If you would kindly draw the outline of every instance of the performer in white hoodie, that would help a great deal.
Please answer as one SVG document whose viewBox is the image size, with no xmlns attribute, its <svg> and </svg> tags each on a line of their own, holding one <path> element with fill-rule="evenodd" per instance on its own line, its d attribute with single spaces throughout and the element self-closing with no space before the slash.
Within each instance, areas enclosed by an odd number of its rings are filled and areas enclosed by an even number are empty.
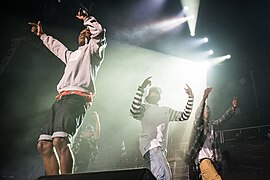
<svg viewBox="0 0 270 180">
<path fill-rule="evenodd" d="M 74 160 L 72 152 L 70 148 L 71 139 L 74 135 L 82 122 L 86 111 L 92 105 L 93 97 L 95 94 L 95 81 L 97 73 L 104 59 L 104 55 L 107 44 L 105 36 L 106 31 L 101 25 L 93 16 L 89 16 L 86 11 L 79 10 L 76 16 L 78 19 L 82 21 L 86 28 L 81 31 L 78 37 L 78 42 L 79 46 L 77 50 L 71 51 L 59 41 L 51 36 L 45 34 L 42 29 L 40 21 L 36 24 L 31 22 L 27 23 L 31 26 L 31 31 L 38 36 L 46 47 L 66 65 L 63 75 L 57 86 L 58 95 L 55 97 L 55 101 L 52 106 L 49 112 L 45 123 L 41 130 L 37 145 L 37 148 L 43 161 L 46 175 L 51 175 L 73 173 Z"/>
</svg>

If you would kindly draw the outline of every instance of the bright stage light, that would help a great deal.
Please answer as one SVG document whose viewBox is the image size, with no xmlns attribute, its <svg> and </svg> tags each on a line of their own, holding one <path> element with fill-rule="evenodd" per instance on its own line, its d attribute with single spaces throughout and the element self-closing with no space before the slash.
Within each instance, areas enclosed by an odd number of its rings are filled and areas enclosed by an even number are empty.
<svg viewBox="0 0 270 180">
<path fill-rule="evenodd" d="M 203 37 L 203 42 L 206 43 L 208 42 L 208 38 L 206 36 L 204 39 Z"/>
<path fill-rule="evenodd" d="M 213 66 L 220 63 L 225 61 L 231 58 L 231 55 L 229 54 L 226 55 L 218 57 L 213 57 L 215 58 L 208 59 L 209 66 Z"/>
<path fill-rule="evenodd" d="M 197 21 L 198 12 L 199 10 L 200 0 L 180 0 L 182 5 L 182 7 L 187 7 L 185 6 L 189 7 L 189 9 L 186 13 L 187 16 L 192 15 L 195 17 L 191 20 L 187 22 L 189 27 L 191 37 L 192 36 L 196 35 L 195 34 L 196 25 Z"/>
<path fill-rule="evenodd" d="M 210 50 L 208 51 L 209 55 L 213 55 L 214 53 L 214 51 L 212 50 Z"/>
<path fill-rule="evenodd" d="M 197 38 L 192 38 L 191 42 L 190 40 L 190 45 L 195 48 L 201 46 L 202 46 L 210 40 L 206 37 L 202 38 L 195 37 Z"/>
<path fill-rule="evenodd" d="M 227 58 L 225 59 L 230 59 L 231 57 L 231 55 L 229 54 L 225 56 Z"/>
<path fill-rule="evenodd" d="M 195 32 L 190 32 L 190 34 L 193 38 L 195 36 Z"/>
</svg>

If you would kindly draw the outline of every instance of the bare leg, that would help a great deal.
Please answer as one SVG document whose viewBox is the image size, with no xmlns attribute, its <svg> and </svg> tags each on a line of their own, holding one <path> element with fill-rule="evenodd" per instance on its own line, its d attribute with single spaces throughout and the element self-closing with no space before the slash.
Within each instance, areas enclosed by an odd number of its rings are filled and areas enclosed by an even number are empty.
<svg viewBox="0 0 270 180">
<path fill-rule="evenodd" d="M 45 174 L 48 175 L 55 175 L 59 174 L 59 165 L 57 159 L 53 150 L 53 146 L 52 141 L 47 141 L 41 140 L 43 141 L 39 141 L 37 145 L 37 148 L 42 159 L 44 168 L 45 168 Z"/>
<path fill-rule="evenodd" d="M 64 174 L 73 173 L 73 157 L 72 152 L 68 144 L 68 142 L 67 138 L 54 138 L 53 143 L 54 146 L 59 158 L 60 164 L 60 170 L 61 174 Z"/>
</svg>

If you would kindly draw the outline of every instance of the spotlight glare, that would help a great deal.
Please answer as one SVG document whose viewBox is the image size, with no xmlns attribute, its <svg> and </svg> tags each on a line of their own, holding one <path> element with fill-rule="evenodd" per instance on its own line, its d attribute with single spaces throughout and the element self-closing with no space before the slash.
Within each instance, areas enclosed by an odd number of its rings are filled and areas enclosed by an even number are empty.
<svg viewBox="0 0 270 180">
<path fill-rule="evenodd" d="M 206 36 L 204 39 L 203 37 L 203 42 L 206 43 L 208 42 L 208 38 Z"/>
<path fill-rule="evenodd" d="M 212 50 L 210 50 L 208 51 L 209 55 L 211 55 L 215 52 Z"/>
<path fill-rule="evenodd" d="M 231 57 L 231 55 L 229 53 L 227 56 L 226 54 L 226 59 L 230 59 Z"/>
<path fill-rule="evenodd" d="M 190 34 L 192 37 L 196 35 L 195 34 L 194 32 L 190 32 Z"/>
</svg>

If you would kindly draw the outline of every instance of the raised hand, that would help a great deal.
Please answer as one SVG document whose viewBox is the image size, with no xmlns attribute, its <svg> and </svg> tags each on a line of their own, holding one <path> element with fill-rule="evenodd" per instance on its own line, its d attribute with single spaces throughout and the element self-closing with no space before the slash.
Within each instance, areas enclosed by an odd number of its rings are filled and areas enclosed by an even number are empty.
<svg viewBox="0 0 270 180">
<path fill-rule="evenodd" d="M 193 97 L 194 96 L 191 88 L 186 84 L 187 88 L 184 88 L 186 92 L 188 95 Z"/>
<path fill-rule="evenodd" d="M 38 36 L 40 37 L 43 33 L 44 35 L 44 33 L 41 26 L 41 22 L 39 20 L 37 24 L 36 23 L 28 22 L 28 23 L 31 27 L 31 32 L 32 32 Z"/>
<path fill-rule="evenodd" d="M 209 87 L 205 89 L 204 92 L 203 98 L 206 99 L 208 98 L 208 96 L 212 90 L 212 87 Z"/>
<path fill-rule="evenodd" d="M 151 83 L 151 80 L 149 80 L 153 77 L 151 76 L 147 78 L 146 78 L 143 83 L 142 82 L 141 88 L 145 89 L 149 84 L 150 87 Z"/>
<path fill-rule="evenodd" d="M 77 13 L 76 17 L 80 20 L 86 20 L 88 16 L 88 12 L 84 9 L 80 8 Z"/>
</svg>

